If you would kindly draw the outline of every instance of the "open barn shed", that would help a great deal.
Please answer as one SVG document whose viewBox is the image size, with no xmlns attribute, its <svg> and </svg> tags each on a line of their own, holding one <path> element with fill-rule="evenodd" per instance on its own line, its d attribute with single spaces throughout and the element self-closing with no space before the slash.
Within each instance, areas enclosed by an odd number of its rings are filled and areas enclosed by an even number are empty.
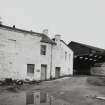
<svg viewBox="0 0 105 105">
<path fill-rule="evenodd" d="M 93 75 L 95 71 L 95 69 L 93 73 L 92 70 L 93 72 L 92 68 L 95 67 L 95 64 L 101 63 L 105 62 L 105 50 L 100 48 L 95 47 L 88 45 L 76 42 L 71 41 L 68 45 L 74 52 L 74 62 L 73 69 L 74 67 L 73 74 L 76 75 Z"/>
</svg>

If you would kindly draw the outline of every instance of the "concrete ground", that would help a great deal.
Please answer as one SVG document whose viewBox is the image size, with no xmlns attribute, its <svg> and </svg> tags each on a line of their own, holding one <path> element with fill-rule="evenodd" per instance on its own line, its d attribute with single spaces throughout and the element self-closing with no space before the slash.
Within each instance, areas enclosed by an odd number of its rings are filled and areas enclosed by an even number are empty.
<svg viewBox="0 0 105 105">
<path fill-rule="evenodd" d="M 96 96 L 105 96 L 105 86 L 96 86 L 88 83 L 87 80 L 87 79 L 91 77 L 83 76 L 79 76 L 81 77 L 68 77 L 56 80 L 51 81 L 47 81 L 43 82 L 39 85 L 27 85 L 23 86 L 19 89 L 12 91 L 8 90 L 7 87 L 0 86 L 0 105 L 32 105 L 105 105 L 105 100 L 97 99 L 96 100 Z M 42 92 L 48 94 L 47 97 L 50 96 L 50 102 L 49 100 L 44 103 L 40 101 L 39 103 L 38 99 L 39 100 L 38 92 L 39 94 L 40 92 L 40 97 Z M 34 93 L 34 100 L 33 104 L 32 103 L 27 101 L 27 97 L 25 96 L 27 92 Z M 42 98 L 40 98 L 40 100 L 42 100 Z M 52 98 L 53 96 L 53 100 Z M 44 96 L 45 98 L 45 95 Z M 32 98 L 31 99 L 32 101 Z M 37 103 L 34 103 L 35 102 Z"/>
</svg>

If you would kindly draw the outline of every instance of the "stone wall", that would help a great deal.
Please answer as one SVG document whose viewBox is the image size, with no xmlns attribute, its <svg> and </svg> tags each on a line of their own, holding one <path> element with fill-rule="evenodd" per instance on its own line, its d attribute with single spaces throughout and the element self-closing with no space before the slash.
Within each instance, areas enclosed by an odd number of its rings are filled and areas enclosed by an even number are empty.
<svg viewBox="0 0 105 105">
<path fill-rule="evenodd" d="M 15 31 L 11 29 L 8 29 L 0 27 L 0 78 L 5 78 L 22 79 L 31 79 L 40 80 L 41 78 L 41 64 L 46 64 L 47 66 L 47 71 L 46 76 L 47 74 L 47 79 L 49 79 L 51 75 L 50 74 L 51 71 L 52 76 L 55 77 L 55 67 L 61 67 L 61 76 L 68 75 L 72 75 L 73 73 L 73 53 L 64 43 L 60 41 L 60 43 L 57 42 L 57 45 L 52 45 L 48 43 L 40 42 L 41 38 L 41 37 L 35 34 L 34 35 L 24 32 Z M 35 66 L 34 75 L 32 76 L 27 75 L 27 64 L 35 64 Z M 46 45 L 47 50 L 46 55 L 41 55 L 40 52 L 40 45 Z M 67 57 L 65 61 L 65 58 L 65 50 L 67 53 Z"/>
<path fill-rule="evenodd" d="M 96 75 L 105 76 L 105 63 L 98 63 L 94 65 L 95 66 L 91 68 L 91 73 L 92 75 Z"/>
<path fill-rule="evenodd" d="M 52 73 L 54 77 L 55 75 L 55 69 L 56 67 L 60 67 L 61 69 L 60 75 L 62 76 L 67 75 L 72 75 L 73 73 L 73 51 L 69 48 L 61 41 L 60 42 L 58 41 L 56 46 L 53 46 L 53 61 L 52 59 L 53 63 L 52 61 L 53 67 L 53 73 Z M 65 56 L 65 52 L 67 52 L 67 55 L 65 59 Z"/>
<path fill-rule="evenodd" d="M 14 79 L 23 79 L 27 78 L 34 79 L 32 78 L 39 79 L 39 78 L 40 75 L 37 73 L 36 72 L 37 69 L 40 69 L 40 44 L 41 37 L 31 35 L 26 33 L 16 32 L 12 30 L 9 30 L 1 28 L 0 31 L 0 78 L 7 78 L 12 77 Z M 35 64 L 35 73 L 33 77 L 28 77 L 27 74 L 27 64 Z M 39 59 L 35 59 L 38 58 L 39 58 Z"/>
</svg>

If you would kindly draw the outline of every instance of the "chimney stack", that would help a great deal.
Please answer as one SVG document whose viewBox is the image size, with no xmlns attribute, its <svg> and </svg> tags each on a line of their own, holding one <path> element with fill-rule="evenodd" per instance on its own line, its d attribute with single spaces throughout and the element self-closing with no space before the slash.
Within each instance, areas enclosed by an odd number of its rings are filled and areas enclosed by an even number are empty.
<svg viewBox="0 0 105 105">
<path fill-rule="evenodd" d="M 48 35 L 48 29 L 44 29 L 43 32 L 43 34 Z"/>
<path fill-rule="evenodd" d="M 55 39 L 56 41 L 60 41 L 61 39 L 61 35 L 57 34 L 56 36 L 55 34 Z"/>
</svg>

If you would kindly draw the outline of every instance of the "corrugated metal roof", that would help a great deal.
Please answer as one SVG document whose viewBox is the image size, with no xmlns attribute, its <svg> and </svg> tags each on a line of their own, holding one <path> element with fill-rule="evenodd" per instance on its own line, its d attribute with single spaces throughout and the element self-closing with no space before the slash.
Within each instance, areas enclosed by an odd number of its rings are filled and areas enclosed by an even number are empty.
<svg viewBox="0 0 105 105">
<path fill-rule="evenodd" d="M 89 49 L 101 52 L 105 52 L 105 49 L 100 48 L 89 45 L 83 44 L 78 42 L 72 41 L 68 44 L 68 46 L 72 43 L 81 45 L 82 46 L 89 48 Z"/>
</svg>

